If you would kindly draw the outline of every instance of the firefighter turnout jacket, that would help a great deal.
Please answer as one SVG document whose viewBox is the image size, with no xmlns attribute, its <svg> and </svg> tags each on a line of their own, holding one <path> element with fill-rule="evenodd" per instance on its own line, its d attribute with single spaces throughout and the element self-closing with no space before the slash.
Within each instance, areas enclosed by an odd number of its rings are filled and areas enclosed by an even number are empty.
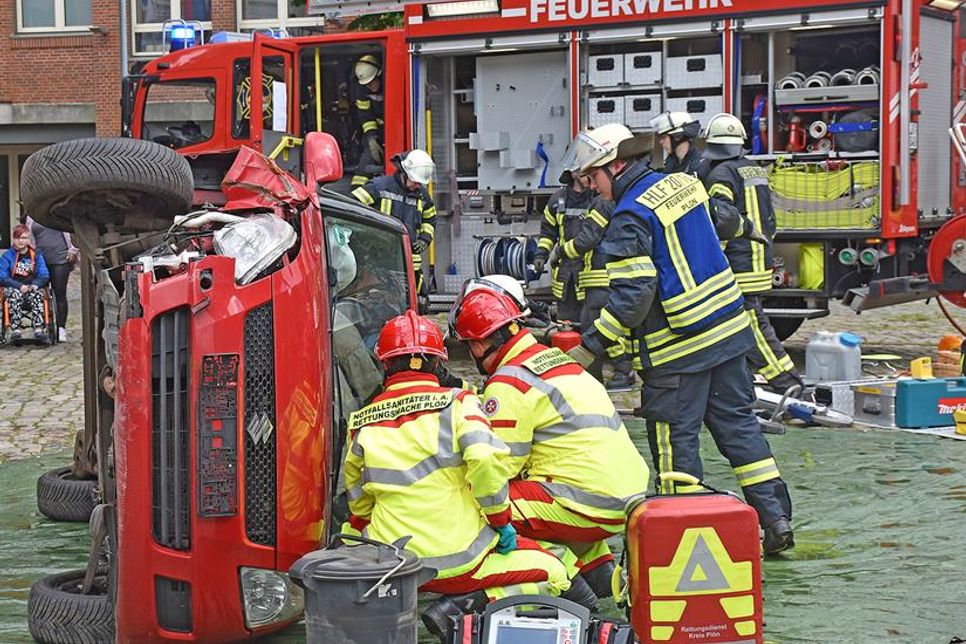
<svg viewBox="0 0 966 644">
<path fill-rule="evenodd" d="M 370 138 L 376 138 L 378 142 L 382 143 L 382 133 L 384 122 L 384 99 L 381 92 L 373 92 L 366 87 L 360 85 L 354 103 L 356 111 L 356 116 L 364 142 Z"/>
<path fill-rule="evenodd" d="M 352 191 L 352 195 L 363 204 L 377 209 L 384 214 L 400 220 L 405 226 L 411 241 L 423 240 L 427 245 L 433 241 L 436 216 L 436 208 L 428 191 L 423 185 L 414 190 L 407 189 L 401 172 L 390 175 L 383 175 L 375 178 Z M 421 255 L 413 254 L 414 269 L 419 273 L 422 260 Z"/>
<path fill-rule="evenodd" d="M 467 391 L 440 387 L 434 375 L 403 371 L 387 378 L 385 390 L 369 405 L 349 415 L 349 449 L 345 459 L 344 474 L 350 512 L 349 525 L 369 537 L 389 544 L 409 534 L 412 538 L 405 547 L 421 557 L 425 564 L 438 570 L 437 580 L 453 577 L 475 569 L 499 540 L 491 526 L 504 526 L 510 518 L 505 460 L 510 455 L 507 446 L 492 432 L 475 395 Z"/>
<path fill-rule="evenodd" d="M 561 350 L 540 345 L 528 331 L 522 330 L 500 349 L 499 364 L 485 384 L 482 407 L 493 428 L 510 450 L 508 475 L 538 483 L 563 506 L 586 517 L 610 521 L 623 518 L 624 503 L 630 496 L 645 492 L 649 475 L 647 465 L 631 441 L 622 420 L 602 385 Z"/>
<path fill-rule="evenodd" d="M 564 258 L 557 267 L 551 270 L 551 288 L 553 296 L 558 300 L 563 300 L 567 284 L 573 282 L 578 302 L 584 299 L 583 289 L 579 285 L 579 276 L 583 266 L 582 256 L 570 257 L 566 252 L 567 243 L 571 245 L 577 236 L 585 217 L 589 216 L 589 210 L 594 193 L 588 189 L 578 192 L 570 186 L 566 186 L 553 193 L 545 206 L 536 255 L 546 260 L 554 246 L 561 245 Z"/>
<path fill-rule="evenodd" d="M 743 309 L 743 298 L 717 238 L 708 209 L 709 196 L 699 179 L 683 174 L 667 175 L 650 170 L 646 160 L 637 160 L 614 179 L 615 213 L 598 250 L 603 256 L 611 286 L 607 302 L 593 326 L 582 331 L 583 343 L 598 356 L 612 352 L 630 331 L 634 368 L 669 373 L 700 372 L 746 351 L 753 344 L 747 316 Z"/>
<path fill-rule="evenodd" d="M 679 159 L 673 153 L 666 158 L 663 172 L 666 174 L 672 174 L 678 172 L 691 175 L 697 177 L 704 182 L 710 170 L 710 163 L 699 151 L 694 148 L 692 143 L 688 152 L 683 159 Z"/>
<path fill-rule="evenodd" d="M 734 205 L 770 243 L 774 237 L 777 225 L 766 170 L 747 158 L 724 160 L 712 167 L 705 182 L 710 196 Z M 763 244 L 740 238 L 727 241 L 724 250 L 742 293 L 761 293 L 772 289 L 773 252 L 771 243 Z"/>
</svg>

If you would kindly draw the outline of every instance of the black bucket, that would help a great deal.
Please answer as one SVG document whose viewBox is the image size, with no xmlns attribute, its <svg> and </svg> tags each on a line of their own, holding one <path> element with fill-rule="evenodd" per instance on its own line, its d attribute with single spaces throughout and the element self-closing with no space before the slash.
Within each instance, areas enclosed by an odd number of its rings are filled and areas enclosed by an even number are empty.
<svg viewBox="0 0 966 644">
<path fill-rule="evenodd" d="M 308 644 L 417 644 L 417 587 L 435 576 L 435 571 L 424 567 L 416 555 L 401 549 L 401 545 L 389 545 L 365 538 L 339 534 L 327 548 L 309 553 L 294 563 L 289 572 L 290 577 L 305 590 L 305 617 Z M 357 541 L 363 545 L 332 547 L 340 540 Z"/>
</svg>

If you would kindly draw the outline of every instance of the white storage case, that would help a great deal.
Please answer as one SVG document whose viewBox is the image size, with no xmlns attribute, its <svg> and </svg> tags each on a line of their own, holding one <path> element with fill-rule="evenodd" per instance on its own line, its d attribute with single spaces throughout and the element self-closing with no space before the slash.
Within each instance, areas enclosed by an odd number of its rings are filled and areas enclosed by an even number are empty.
<svg viewBox="0 0 966 644">
<path fill-rule="evenodd" d="M 723 98 L 720 96 L 694 96 L 696 97 L 667 98 L 667 111 L 686 111 L 704 126 L 711 117 L 723 111 Z"/>
<path fill-rule="evenodd" d="M 624 97 L 624 121 L 627 126 L 632 129 L 642 129 L 650 127 L 650 121 L 661 113 L 662 101 L 662 96 L 658 93 L 653 94 L 632 94 Z"/>
<path fill-rule="evenodd" d="M 660 84 L 663 77 L 662 66 L 662 52 L 657 52 L 624 53 L 624 81 L 631 85 L 655 85 Z"/>
<path fill-rule="evenodd" d="M 597 87 L 614 87 L 624 83 L 624 58 L 622 54 L 609 54 L 607 55 L 597 55 L 589 57 L 588 68 L 588 84 Z"/>
<path fill-rule="evenodd" d="M 625 97 L 621 96 L 613 97 L 590 97 L 588 105 L 588 125 L 591 127 L 598 127 L 605 124 L 612 123 L 623 123 L 625 118 L 624 109 L 624 103 Z"/>
<path fill-rule="evenodd" d="M 711 55 L 679 57 L 668 57 L 667 62 L 667 75 L 666 86 L 671 89 L 690 89 L 721 86 L 723 75 L 722 59 L 720 54 Z"/>
</svg>

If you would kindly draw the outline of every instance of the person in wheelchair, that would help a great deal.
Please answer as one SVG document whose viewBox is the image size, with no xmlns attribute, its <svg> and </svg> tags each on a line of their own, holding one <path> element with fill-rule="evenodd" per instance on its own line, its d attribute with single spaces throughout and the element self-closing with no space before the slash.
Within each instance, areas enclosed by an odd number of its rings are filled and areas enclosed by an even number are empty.
<svg viewBox="0 0 966 644">
<path fill-rule="evenodd" d="M 10 327 L 10 340 L 15 341 L 21 339 L 21 329 L 24 312 L 29 309 L 35 340 L 46 340 L 45 297 L 44 287 L 49 283 L 49 273 L 42 255 L 30 245 L 31 237 L 29 228 L 25 225 L 19 225 L 13 229 L 12 247 L 0 257 L 0 283 L 5 301 L 3 327 Z"/>
</svg>

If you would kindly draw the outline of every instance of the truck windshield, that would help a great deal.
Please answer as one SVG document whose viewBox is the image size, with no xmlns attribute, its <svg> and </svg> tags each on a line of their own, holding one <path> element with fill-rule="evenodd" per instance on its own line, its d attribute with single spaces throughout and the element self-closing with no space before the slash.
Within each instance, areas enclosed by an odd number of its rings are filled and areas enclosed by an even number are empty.
<svg viewBox="0 0 966 644">
<path fill-rule="evenodd" d="M 172 148 L 178 149 L 204 142 L 211 138 L 214 129 L 215 109 L 215 81 L 211 79 L 191 79 L 157 82 L 149 85 L 145 102 L 143 123 L 141 137 Z"/>
<path fill-rule="evenodd" d="M 381 369 L 372 354 L 379 332 L 388 320 L 404 312 L 409 306 L 408 278 L 402 242 L 398 233 L 355 221 L 333 217 L 326 217 L 327 256 L 331 279 L 336 282 L 333 292 L 333 351 L 338 362 L 341 412 L 344 416 L 366 403 L 376 392 L 382 381 Z"/>
</svg>

